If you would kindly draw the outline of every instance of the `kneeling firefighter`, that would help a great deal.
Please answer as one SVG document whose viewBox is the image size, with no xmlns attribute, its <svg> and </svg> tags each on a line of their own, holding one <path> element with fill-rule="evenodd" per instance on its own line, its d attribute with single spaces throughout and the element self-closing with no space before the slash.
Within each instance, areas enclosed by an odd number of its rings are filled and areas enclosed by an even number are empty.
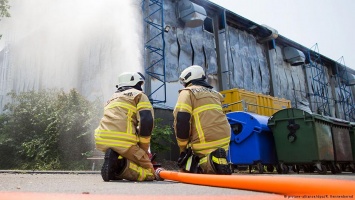
<svg viewBox="0 0 355 200">
<path fill-rule="evenodd" d="M 152 130 L 154 125 L 154 114 L 152 106 L 148 98 L 142 91 L 142 86 L 145 80 L 143 75 L 138 72 L 127 72 L 119 75 L 118 80 L 117 90 L 106 104 L 104 108 L 104 114 L 97 129 L 95 131 L 95 141 L 97 149 L 105 152 L 105 159 L 101 170 L 101 174 L 104 181 L 117 180 L 124 179 L 134 181 L 150 181 L 155 180 L 155 171 L 148 155 Z"/>
<path fill-rule="evenodd" d="M 181 83 L 185 88 L 179 91 L 179 95 L 177 103 L 174 109 L 174 129 L 180 151 L 180 156 L 178 160 L 178 165 L 182 171 L 192 173 L 215 174 L 232 174 L 230 166 L 227 162 L 226 155 L 228 151 L 230 139 L 230 126 L 226 117 L 222 110 L 222 104 L 223 96 L 218 92 L 212 89 L 213 87 L 205 81 L 206 77 L 203 68 L 197 65 L 193 65 L 185 69 L 181 74 L 179 78 Z"/>
</svg>

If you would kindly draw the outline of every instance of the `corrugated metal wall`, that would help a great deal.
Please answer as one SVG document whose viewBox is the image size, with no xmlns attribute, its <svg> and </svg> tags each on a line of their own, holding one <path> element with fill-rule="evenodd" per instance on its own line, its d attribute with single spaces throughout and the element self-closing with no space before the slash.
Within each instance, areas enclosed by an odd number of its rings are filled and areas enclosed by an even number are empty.
<svg viewBox="0 0 355 200">
<path fill-rule="evenodd" d="M 181 71 L 192 64 L 197 64 L 204 67 L 209 78 L 208 80 L 217 90 L 237 88 L 291 100 L 292 107 L 299 108 L 312 112 L 317 112 L 321 115 L 322 110 L 318 110 L 320 106 L 326 98 L 327 102 L 323 111 L 329 110 L 328 116 L 344 118 L 342 107 L 336 104 L 337 98 L 334 94 L 340 95 L 339 89 L 332 87 L 330 83 L 333 75 L 330 69 L 333 66 L 326 66 L 322 63 L 318 63 L 318 67 L 325 73 L 321 83 L 313 80 L 315 75 L 311 64 L 306 64 L 298 66 L 291 66 L 291 64 L 285 61 L 283 54 L 283 48 L 287 46 L 282 39 L 277 38 L 274 40 L 276 45 L 271 48 L 268 42 L 259 42 L 258 37 L 244 29 L 234 25 L 239 23 L 228 23 L 224 26 L 214 27 L 212 33 L 209 27 L 186 28 L 182 22 L 176 18 L 176 1 L 172 0 L 164 0 L 164 24 L 171 27 L 169 32 L 165 33 L 166 49 L 166 80 L 173 84 L 177 83 L 178 76 Z M 204 4 L 207 10 L 208 20 L 212 20 L 212 24 L 215 26 L 221 23 L 221 16 L 225 10 L 221 8 L 216 8 L 201 0 L 197 0 L 193 2 Z M 167 90 L 168 95 L 176 91 L 169 90 L 169 84 Z M 166 105 L 173 106 L 175 102 L 167 102 Z M 158 21 L 160 16 L 156 16 L 153 20 Z M 154 58 L 150 61 L 150 65 L 155 62 Z M 234 20 L 227 17 L 226 21 Z M 160 72 L 163 70 L 155 68 Z M 214 20 L 218 20 L 217 24 Z M 216 57 L 220 54 L 220 58 Z"/>
</svg>

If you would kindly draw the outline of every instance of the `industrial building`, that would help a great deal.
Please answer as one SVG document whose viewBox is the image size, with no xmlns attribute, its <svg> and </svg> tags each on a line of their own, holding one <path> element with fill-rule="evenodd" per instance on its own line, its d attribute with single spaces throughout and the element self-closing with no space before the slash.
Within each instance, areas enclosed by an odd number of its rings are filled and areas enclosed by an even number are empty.
<svg viewBox="0 0 355 200">
<path fill-rule="evenodd" d="M 328 58 L 319 52 L 317 44 L 311 47 L 305 47 L 279 34 L 276 27 L 258 24 L 213 3 L 206 0 L 146 0 L 142 2 L 145 41 L 145 70 L 150 80 L 146 86 L 146 92 L 156 107 L 173 108 L 177 97 L 179 72 L 193 64 L 204 66 L 209 82 L 217 90 L 227 94 L 235 91 L 250 92 L 256 96 L 261 95 L 267 97 L 279 99 L 283 102 L 289 100 L 291 107 L 305 110 L 309 112 L 350 121 L 355 121 L 354 99 L 355 71 L 347 67 L 340 61 L 335 61 Z M 247 106 L 241 109 L 250 111 Z M 230 99 L 226 103 L 233 104 Z"/>
<path fill-rule="evenodd" d="M 117 13 L 117 6 L 129 1 L 113 1 L 101 3 L 97 1 L 85 2 L 91 5 L 90 9 L 97 8 L 106 11 L 87 16 L 92 10 L 74 14 L 77 18 L 64 18 L 65 16 L 51 18 L 48 24 L 25 34 L 25 37 L 15 38 L 20 31 L 8 33 L 10 40 L 0 51 L 0 108 L 11 101 L 6 94 L 13 90 L 17 92 L 59 87 L 66 89 L 76 88 L 79 92 L 90 99 L 99 97 L 104 103 L 114 91 L 118 73 L 124 70 L 136 70 L 140 67 L 146 73 L 145 91 L 153 104 L 156 118 L 162 118 L 164 124 L 171 126 L 173 119 L 172 112 L 176 103 L 179 89 L 183 87 L 179 82 L 179 74 L 190 65 L 200 65 L 205 69 L 208 83 L 225 96 L 223 108 L 226 113 L 233 114 L 229 111 L 244 111 L 269 117 L 283 108 L 293 108 L 307 111 L 307 115 L 314 114 L 355 123 L 355 71 L 344 64 L 342 60 L 335 61 L 321 54 L 316 43 L 313 47 L 306 47 L 279 34 L 276 27 L 256 23 L 207 0 L 132 0 L 137 5 L 122 9 L 123 15 L 111 17 Z M 14 0 L 13 10 L 20 13 L 28 9 L 30 3 L 18 0 Z M 171 150 L 165 157 L 175 161 L 180 152 L 177 146 L 171 144 Z M 57 9 L 57 4 L 50 3 L 42 8 L 48 14 Z M 94 26 L 88 27 L 94 19 L 101 17 Z M 75 9 L 79 12 L 84 10 L 80 3 L 76 2 L 80 9 Z M 99 24 L 103 21 L 109 21 L 110 17 L 113 23 Z M 67 9 L 63 0 L 59 6 Z M 75 26 L 69 23 L 76 20 Z M 102 25 L 98 31 L 97 24 Z M 122 42 L 127 46 L 119 46 Z M 104 9 L 98 6 L 106 5 Z M 330 136 L 329 132 L 323 131 Z"/>
<path fill-rule="evenodd" d="M 92 19 L 109 17 L 116 13 L 100 13 L 93 9 L 96 4 L 83 14 L 98 12 L 93 16 L 78 15 L 83 17 L 74 24 L 77 29 L 65 18 L 50 18 L 51 23 L 43 25 L 23 37 L 15 38 L 21 31 L 0 30 L 5 37 L 6 44 L 0 51 L 0 108 L 10 101 L 6 94 L 13 90 L 18 92 L 56 87 L 67 89 L 75 88 L 88 98 L 100 97 L 104 103 L 113 90 L 112 86 L 118 73 L 122 68 L 143 65 L 147 80 L 145 89 L 156 109 L 170 110 L 174 109 L 179 89 L 183 88 L 178 82 L 178 77 L 181 71 L 192 64 L 201 65 L 205 70 L 210 84 L 225 95 L 225 111 L 243 110 L 269 116 L 279 109 L 287 107 L 299 108 L 310 112 L 354 122 L 355 115 L 354 100 L 355 71 L 345 65 L 342 60 L 334 61 L 319 53 L 317 44 L 311 47 L 305 47 L 279 34 L 276 27 L 258 24 L 207 0 L 139 0 L 134 2 L 135 6 L 129 8 L 125 15 L 132 14 L 125 20 L 127 25 L 115 23 L 122 16 L 113 16 L 112 24 L 108 23 L 99 30 L 95 26 L 88 28 Z M 19 1 L 13 1 L 13 12 L 23 13 L 30 6 Z M 49 4 L 43 8 L 47 14 L 56 10 L 56 4 Z M 113 1 L 104 4 L 105 8 L 120 5 Z M 125 47 L 116 47 L 122 43 L 126 36 Z M 119 31 L 127 33 L 125 35 L 114 35 Z M 22 23 L 29 24 L 26 17 Z M 139 25 L 139 30 L 133 27 Z M 138 55 L 141 50 L 142 56 Z"/>
</svg>

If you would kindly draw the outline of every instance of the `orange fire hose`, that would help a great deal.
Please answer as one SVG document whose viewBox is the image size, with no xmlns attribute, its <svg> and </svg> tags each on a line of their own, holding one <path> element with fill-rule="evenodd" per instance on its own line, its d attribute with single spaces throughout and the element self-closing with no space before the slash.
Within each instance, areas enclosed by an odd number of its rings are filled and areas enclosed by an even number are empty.
<svg viewBox="0 0 355 200">
<path fill-rule="evenodd" d="M 355 195 L 355 181 L 346 180 L 342 180 L 311 178 L 292 177 L 268 176 L 235 175 L 222 175 L 200 174 L 185 173 L 168 171 L 161 170 L 163 171 L 158 172 L 160 178 L 177 181 L 184 183 L 211 186 L 248 190 L 288 195 Z"/>
</svg>

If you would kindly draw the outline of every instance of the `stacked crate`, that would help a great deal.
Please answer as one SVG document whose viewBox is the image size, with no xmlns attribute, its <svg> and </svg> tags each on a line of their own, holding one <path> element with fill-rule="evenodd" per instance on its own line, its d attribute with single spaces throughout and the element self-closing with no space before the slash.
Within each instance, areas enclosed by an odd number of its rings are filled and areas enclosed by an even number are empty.
<svg viewBox="0 0 355 200">
<path fill-rule="evenodd" d="M 221 91 L 221 94 L 225 97 L 223 102 L 224 106 L 224 111 L 225 113 L 237 111 L 242 111 L 254 113 L 266 116 L 270 116 L 276 112 L 283 109 L 291 107 L 291 101 L 286 99 L 273 97 L 269 95 L 265 95 L 249 91 L 242 89 L 235 89 L 237 88 Z"/>
</svg>

